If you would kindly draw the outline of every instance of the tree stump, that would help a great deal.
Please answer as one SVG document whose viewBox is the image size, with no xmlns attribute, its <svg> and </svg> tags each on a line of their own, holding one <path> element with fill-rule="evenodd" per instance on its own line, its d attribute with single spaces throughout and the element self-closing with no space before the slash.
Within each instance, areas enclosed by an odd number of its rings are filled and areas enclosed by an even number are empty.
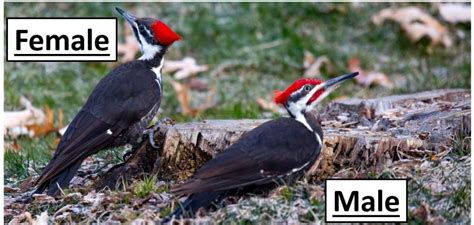
<svg viewBox="0 0 474 225">
<path fill-rule="evenodd" d="M 318 160 L 305 176 L 311 180 L 320 181 L 330 176 L 356 177 L 361 174 L 378 173 L 396 163 L 415 158 L 432 157 L 442 157 L 449 152 L 453 135 L 470 135 L 471 106 L 470 91 L 461 89 L 449 89 L 429 91 L 405 95 L 400 95 L 369 99 L 351 99 L 332 102 L 319 113 L 324 132 L 324 147 Z M 191 177 L 198 168 L 217 154 L 239 139 L 241 135 L 268 120 L 207 120 L 200 122 L 192 122 L 160 127 L 160 131 L 154 138 L 164 147 L 158 150 L 150 148 L 145 141 L 125 163 L 118 165 L 106 172 L 95 186 L 101 188 L 106 186 L 113 187 L 119 178 L 132 179 L 144 173 L 153 173 L 165 180 L 185 180 Z M 357 171 L 357 173 L 351 173 L 346 171 Z"/>
</svg>

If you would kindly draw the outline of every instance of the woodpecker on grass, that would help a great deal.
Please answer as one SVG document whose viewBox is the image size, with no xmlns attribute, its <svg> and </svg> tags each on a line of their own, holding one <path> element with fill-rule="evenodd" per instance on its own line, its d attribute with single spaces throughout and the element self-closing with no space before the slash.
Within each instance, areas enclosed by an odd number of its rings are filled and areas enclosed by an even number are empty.
<svg viewBox="0 0 474 225">
<path fill-rule="evenodd" d="M 61 189 L 66 188 L 76 173 L 84 159 L 101 150 L 136 142 L 141 136 L 158 111 L 162 96 L 162 78 L 161 73 L 165 54 L 168 47 L 176 41 L 180 40 L 180 36 L 160 20 L 148 18 L 137 18 L 119 8 L 115 9 L 124 17 L 132 29 L 133 33 L 141 48 L 142 56 L 137 60 L 123 64 L 113 70 L 99 82 L 79 112 L 71 122 L 61 140 L 51 160 L 36 181 L 37 188 L 34 193 L 41 193 L 46 190 L 48 195 L 57 195 Z"/>
<path fill-rule="evenodd" d="M 190 195 L 171 216 L 177 218 L 192 215 L 201 207 L 207 208 L 215 201 L 225 196 L 227 192 L 232 191 L 271 185 L 280 180 L 291 182 L 301 177 L 313 164 L 319 156 L 323 143 L 323 133 L 319 121 L 309 111 L 315 106 L 342 82 L 348 79 L 355 77 L 357 72 L 338 77 L 325 82 L 315 79 L 301 79 L 296 81 L 284 91 L 276 93 L 275 102 L 284 106 L 290 115 L 290 118 L 280 118 L 266 122 L 245 134 L 235 143 L 217 155 L 198 170 L 190 181 L 174 186 L 171 191 L 176 195 Z"/>
</svg>

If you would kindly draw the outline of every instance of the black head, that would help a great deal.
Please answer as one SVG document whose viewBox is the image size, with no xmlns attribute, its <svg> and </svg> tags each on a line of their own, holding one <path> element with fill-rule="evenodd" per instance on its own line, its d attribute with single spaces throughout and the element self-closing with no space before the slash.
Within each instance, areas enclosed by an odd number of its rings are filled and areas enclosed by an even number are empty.
<svg viewBox="0 0 474 225">
<path fill-rule="evenodd" d="M 324 82 L 318 79 L 300 79 L 296 81 L 291 85 L 284 91 L 279 91 L 276 93 L 275 100 L 276 103 L 284 105 L 291 116 L 295 117 L 301 115 L 315 107 L 318 103 L 339 86 L 339 84 L 346 80 L 354 77 L 358 75 L 358 71 L 354 73 L 348 74 L 331 79 Z"/>
<path fill-rule="evenodd" d="M 160 50 L 169 46 L 182 38 L 177 34 L 169 27 L 158 19 L 146 18 L 138 18 L 134 16 L 122 9 L 116 7 L 115 9 L 125 18 L 133 31 L 134 35 L 136 39 L 139 43 L 144 56 L 150 52 L 155 52 Z"/>
</svg>

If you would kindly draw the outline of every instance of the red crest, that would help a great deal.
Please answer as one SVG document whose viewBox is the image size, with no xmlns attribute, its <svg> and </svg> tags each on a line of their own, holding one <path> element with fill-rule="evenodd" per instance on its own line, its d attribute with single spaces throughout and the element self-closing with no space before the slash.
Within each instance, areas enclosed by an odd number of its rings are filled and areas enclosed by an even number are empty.
<svg viewBox="0 0 474 225">
<path fill-rule="evenodd" d="M 158 20 L 157 20 L 152 24 L 152 28 L 154 35 L 155 38 L 159 43 L 167 46 L 172 44 L 172 43 L 181 39 L 181 37 L 172 30 L 172 29 L 162 22 Z"/>
<path fill-rule="evenodd" d="M 284 91 L 280 91 L 276 90 L 275 93 L 274 102 L 278 104 L 283 104 L 287 102 L 292 93 L 296 91 L 302 87 L 307 84 L 310 84 L 314 86 L 319 84 L 323 82 L 322 81 L 317 79 L 313 79 L 303 78 L 305 79 L 301 79 L 297 80 L 285 90 Z M 314 101 L 321 93 L 318 93 L 322 90 L 320 90 L 310 99 Z"/>
</svg>

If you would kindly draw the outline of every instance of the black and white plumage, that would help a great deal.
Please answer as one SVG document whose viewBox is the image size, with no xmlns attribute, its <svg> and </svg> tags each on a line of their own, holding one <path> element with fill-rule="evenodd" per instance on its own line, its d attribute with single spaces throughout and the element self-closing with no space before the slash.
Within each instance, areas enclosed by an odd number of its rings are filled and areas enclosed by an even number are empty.
<svg viewBox="0 0 474 225">
<path fill-rule="evenodd" d="M 206 208 L 229 191 L 251 187 L 268 186 L 283 180 L 287 183 L 299 178 L 313 165 L 320 153 L 323 142 L 323 133 L 318 120 L 308 112 L 341 82 L 357 75 L 357 72 L 323 82 L 315 79 L 302 79 L 295 82 L 283 92 L 277 93 L 275 101 L 285 106 L 291 116 L 290 118 L 280 118 L 266 122 L 245 134 L 235 143 L 217 155 L 198 170 L 190 181 L 173 187 L 172 192 L 176 195 L 189 195 L 188 199 L 171 215 L 178 218 L 186 215 L 193 214 L 201 207 Z"/>
<path fill-rule="evenodd" d="M 161 103 L 162 89 L 161 69 L 163 65 L 163 58 L 168 46 L 179 39 L 178 35 L 160 21 L 146 18 L 142 19 L 136 18 L 122 10 L 117 8 L 120 14 L 125 17 L 134 31 L 135 36 L 141 45 L 143 55 L 140 59 L 120 65 L 113 70 L 98 83 L 82 108 L 69 125 L 58 146 L 51 160 L 36 182 L 37 186 L 35 193 L 41 193 L 47 189 L 47 194 L 53 196 L 58 194 L 60 190 L 66 187 L 74 176 L 85 158 L 101 150 L 136 142 L 142 136 L 143 132 L 157 113 Z"/>
</svg>

